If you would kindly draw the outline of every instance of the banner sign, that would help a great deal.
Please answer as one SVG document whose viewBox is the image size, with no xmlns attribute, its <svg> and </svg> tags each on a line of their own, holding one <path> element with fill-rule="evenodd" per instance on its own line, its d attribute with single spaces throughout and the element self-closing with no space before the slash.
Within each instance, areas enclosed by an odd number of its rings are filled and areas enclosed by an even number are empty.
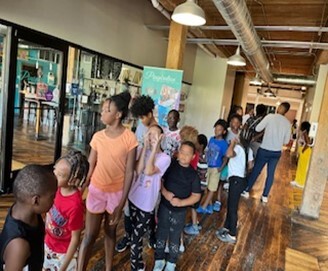
<svg viewBox="0 0 328 271">
<path fill-rule="evenodd" d="M 167 115 L 170 110 L 174 109 L 179 110 L 180 96 L 182 85 L 182 81 L 183 71 L 179 70 L 166 69 L 162 68 L 150 67 L 144 67 L 142 82 L 142 95 L 149 95 L 154 100 L 155 104 L 154 115 L 160 126 L 167 127 Z"/>
</svg>

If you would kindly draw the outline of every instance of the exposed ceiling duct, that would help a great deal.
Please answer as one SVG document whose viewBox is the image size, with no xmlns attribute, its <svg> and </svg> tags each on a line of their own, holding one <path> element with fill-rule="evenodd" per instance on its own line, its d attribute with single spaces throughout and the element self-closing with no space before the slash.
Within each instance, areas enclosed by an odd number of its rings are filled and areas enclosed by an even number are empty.
<svg viewBox="0 0 328 271">
<path fill-rule="evenodd" d="M 216 7 L 229 26 L 242 47 L 247 57 L 253 66 L 257 71 L 260 75 L 263 80 L 269 83 L 273 81 L 273 77 L 270 71 L 270 67 L 269 62 L 265 54 L 263 49 L 259 38 L 254 27 L 250 14 L 244 0 L 213 0 Z"/>
<path fill-rule="evenodd" d="M 291 75 L 293 76 L 285 75 L 277 75 L 279 74 L 275 75 L 273 81 L 276 83 L 281 83 L 295 85 L 301 85 L 312 86 L 316 84 L 316 79 L 315 81 L 314 77 L 304 76 L 299 76 Z"/>
</svg>

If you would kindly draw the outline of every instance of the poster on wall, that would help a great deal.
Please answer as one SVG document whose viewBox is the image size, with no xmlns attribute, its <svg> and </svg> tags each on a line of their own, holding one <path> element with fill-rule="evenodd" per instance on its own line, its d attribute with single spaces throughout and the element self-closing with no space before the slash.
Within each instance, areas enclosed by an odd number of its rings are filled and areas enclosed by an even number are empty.
<svg viewBox="0 0 328 271">
<path fill-rule="evenodd" d="M 174 109 L 178 110 L 179 108 L 181 88 L 182 88 L 182 81 L 183 71 L 179 70 L 166 69 L 162 68 L 150 67 L 144 67 L 142 82 L 142 95 L 148 95 L 154 99 L 155 105 L 154 115 L 160 126 L 165 127 L 167 126 L 167 115 L 170 110 Z"/>
</svg>

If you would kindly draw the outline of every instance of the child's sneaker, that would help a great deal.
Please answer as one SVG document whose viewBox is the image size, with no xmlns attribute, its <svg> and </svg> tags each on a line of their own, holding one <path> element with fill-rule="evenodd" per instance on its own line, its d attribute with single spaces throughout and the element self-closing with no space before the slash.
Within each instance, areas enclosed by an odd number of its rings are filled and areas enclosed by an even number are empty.
<svg viewBox="0 0 328 271">
<path fill-rule="evenodd" d="M 200 222 L 197 222 L 197 226 L 199 231 L 203 230 L 202 229 L 202 226 L 198 223 Z M 189 227 L 194 224 L 190 223 L 187 223 L 184 228 Z"/>
<path fill-rule="evenodd" d="M 244 190 L 241 194 L 241 196 L 247 199 L 249 198 L 249 192 L 245 191 Z"/>
<path fill-rule="evenodd" d="M 221 241 L 226 243 L 235 244 L 236 242 L 236 237 L 232 236 L 227 232 L 223 233 L 220 234 L 216 233 L 217 238 L 221 240 Z"/>
<path fill-rule="evenodd" d="M 176 264 L 175 263 L 167 262 L 166 266 L 164 270 L 165 271 L 175 271 L 176 268 Z"/>
<path fill-rule="evenodd" d="M 165 266 L 165 260 L 156 260 L 155 263 L 153 270 L 154 271 L 163 271 L 163 270 Z"/>
<path fill-rule="evenodd" d="M 118 243 L 115 248 L 116 251 L 120 253 L 121 252 L 125 251 L 130 245 L 131 243 L 128 237 L 126 236 L 124 236 Z"/>
<path fill-rule="evenodd" d="M 268 197 L 264 196 L 262 196 L 261 199 L 262 203 L 268 203 Z"/>
<path fill-rule="evenodd" d="M 221 235 L 225 233 L 228 233 L 229 231 L 227 228 L 223 227 L 219 228 L 216 232 L 216 235 Z"/>
<path fill-rule="evenodd" d="M 211 205 L 209 204 L 206 209 L 206 213 L 209 214 L 213 214 L 213 205 Z"/>
<path fill-rule="evenodd" d="M 146 267 L 144 263 L 143 262 L 143 267 L 139 268 L 138 271 L 145 271 L 146 269 Z"/>
<path fill-rule="evenodd" d="M 197 235 L 199 234 L 199 230 L 198 225 L 196 225 L 190 224 L 192 225 L 185 226 L 184 231 L 185 234 L 192 235 Z"/>
<path fill-rule="evenodd" d="M 221 210 L 221 202 L 217 201 L 216 201 L 213 206 L 213 211 L 218 212 Z"/>
<path fill-rule="evenodd" d="M 169 253 L 169 247 L 167 242 L 164 250 L 165 253 Z"/>
<path fill-rule="evenodd" d="M 225 182 L 223 185 L 223 189 L 225 190 L 229 190 L 229 182 Z"/>
<path fill-rule="evenodd" d="M 180 253 L 184 253 L 185 251 L 185 247 L 183 243 L 180 243 L 179 250 Z"/>
<path fill-rule="evenodd" d="M 199 206 L 196 210 L 197 213 L 202 214 L 206 214 L 207 212 L 207 210 L 201 206 Z"/>
<path fill-rule="evenodd" d="M 154 249 L 155 251 L 156 247 L 156 240 L 153 238 L 151 238 L 150 240 L 149 238 L 148 247 Z"/>
</svg>

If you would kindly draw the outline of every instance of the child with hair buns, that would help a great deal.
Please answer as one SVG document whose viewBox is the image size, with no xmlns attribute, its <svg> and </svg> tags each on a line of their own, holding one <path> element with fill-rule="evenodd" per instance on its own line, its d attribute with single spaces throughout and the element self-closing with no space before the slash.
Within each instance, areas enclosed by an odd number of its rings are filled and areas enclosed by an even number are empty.
<svg viewBox="0 0 328 271">
<path fill-rule="evenodd" d="M 80 151 L 72 151 L 58 159 L 54 167 L 54 173 L 58 182 L 58 188 L 53 205 L 46 216 L 45 256 L 44 261 L 43 270 L 50 271 L 73 271 L 77 270 L 77 251 L 80 241 L 81 232 L 84 226 L 84 204 L 82 199 L 82 195 L 79 189 L 83 184 L 87 176 L 89 168 L 89 164 L 86 157 Z"/>
</svg>

